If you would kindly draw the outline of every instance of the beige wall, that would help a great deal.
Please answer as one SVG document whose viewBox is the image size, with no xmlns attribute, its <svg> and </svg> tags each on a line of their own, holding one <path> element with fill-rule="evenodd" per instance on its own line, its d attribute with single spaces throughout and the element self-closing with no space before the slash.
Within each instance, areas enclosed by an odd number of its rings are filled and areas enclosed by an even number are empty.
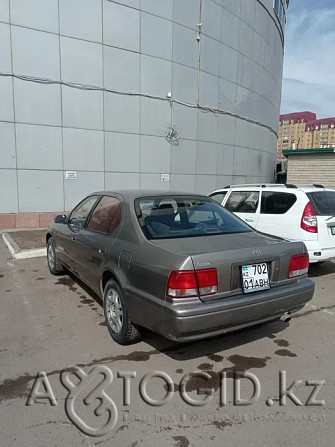
<svg viewBox="0 0 335 447">
<path fill-rule="evenodd" d="M 305 185 L 314 184 L 321 184 L 326 187 L 335 189 L 335 154 L 314 154 L 308 155 L 289 155 L 288 160 L 288 168 L 287 183 Z"/>
</svg>

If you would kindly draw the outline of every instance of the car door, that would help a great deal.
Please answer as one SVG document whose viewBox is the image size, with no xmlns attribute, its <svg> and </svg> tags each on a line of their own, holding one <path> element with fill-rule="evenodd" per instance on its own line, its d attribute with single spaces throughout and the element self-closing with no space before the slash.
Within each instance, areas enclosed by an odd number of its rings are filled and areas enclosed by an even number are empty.
<svg viewBox="0 0 335 447">
<path fill-rule="evenodd" d="M 62 231 L 57 234 L 56 240 L 57 248 L 63 261 L 74 273 L 78 274 L 78 254 L 76 241 L 82 229 L 85 225 L 87 218 L 100 197 L 96 195 L 93 195 L 86 198 L 75 207 L 70 214 L 66 224 L 62 227 Z"/>
<path fill-rule="evenodd" d="M 301 208 L 294 205 L 297 203 L 297 195 L 293 192 L 285 191 L 261 191 L 261 204 L 258 222 L 257 221 L 256 229 L 261 232 L 291 240 L 299 240 L 300 231 Z"/>
<path fill-rule="evenodd" d="M 225 208 L 232 212 L 248 224 L 254 228 L 256 228 L 259 216 L 260 200 L 260 190 L 254 189 L 248 190 L 231 190 L 229 194 L 224 203 Z"/>
<path fill-rule="evenodd" d="M 79 261 L 79 276 L 93 289 L 99 294 L 100 278 L 101 272 L 105 263 L 106 257 L 117 238 L 121 225 L 122 214 L 121 209 L 122 204 L 121 199 L 113 196 L 106 195 L 101 198 L 93 210 L 88 219 L 84 228 L 81 229 L 76 238 L 76 248 Z"/>
</svg>

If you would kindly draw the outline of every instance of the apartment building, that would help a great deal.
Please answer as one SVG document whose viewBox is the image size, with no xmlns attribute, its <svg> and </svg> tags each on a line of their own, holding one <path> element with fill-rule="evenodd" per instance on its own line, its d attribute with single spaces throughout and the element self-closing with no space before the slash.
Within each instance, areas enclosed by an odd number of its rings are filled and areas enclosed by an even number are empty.
<svg viewBox="0 0 335 447">
<path fill-rule="evenodd" d="M 279 129 L 278 134 L 278 159 L 284 158 L 282 152 L 283 150 L 298 149 L 305 148 L 305 142 L 306 124 L 310 122 L 316 122 L 316 114 L 308 111 L 300 112 L 280 115 Z"/>
<path fill-rule="evenodd" d="M 316 119 L 316 114 L 311 112 L 304 111 L 295 113 L 281 115 L 279 124 L 278 141 L 277 149 L 278 159 L 284 159 L 283 151 L 299 149 L 326 148 L 335 148 L 335 117 L 319 119 Z"/>
<path fill-rule="evenodd" d="M 326 119 L 315 120 L 307 123 L 304 136 L 304 148 L 308 149 L 315 148 L 335 148 L 335 118 L 324 118 Z"/>
</svg>

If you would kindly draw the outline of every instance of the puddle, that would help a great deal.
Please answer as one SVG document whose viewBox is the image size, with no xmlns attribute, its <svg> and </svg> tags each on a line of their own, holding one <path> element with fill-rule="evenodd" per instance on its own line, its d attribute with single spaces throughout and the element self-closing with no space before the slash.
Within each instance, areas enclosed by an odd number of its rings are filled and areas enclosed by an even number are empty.
<svg viewBox="0 0 335 447">
<path fill-rule="evenodd" d="M 298 357 L 297 354 L 294 353 L 286 349 L 283 349 L 275 351 L 275 355 L 276 354 L 280 356 L 294 357 Z"/>
<path fill-rule="evenodd" d="M 64 285 L 68 287 L 70 291 L 76 291 L 77 289 L 78 288 L 74 287 L 75 283 L 74 280 L 68 277 L 61 277 L 63 278 L 59 278 L 57 282 L 54 284 L 59 285 Z"/>
<path fill-rule="evenodd" d="M 188 447 L 190 445 L 190 441 L 184 436 L 172 436 L 172 440 L 173 438 L 177 443 L 172 447 Z"/>
<path fill-rule="evenodd" d="M 224 358 L 223 356 L 216 354 L 213 354 L 206 356 L 211 360 L 215 362 L 221 362 Z"/>
<path fill-rule="evenodd" d="M 198 364 L 198 369 L 204 371 L 211 370 L 213 369 L 213 365 L 209 363 L 203 363 L 199 365 Z"/>
<path fill-rule="evenodd" d="M 278 346 L 283 347 L 287 347 L 289 346 L 289 342 L 285 340 L 281 339 L 276 339 L 278 340 L 274 340 L 274 344 L 275 342 Z"/>
</svg>

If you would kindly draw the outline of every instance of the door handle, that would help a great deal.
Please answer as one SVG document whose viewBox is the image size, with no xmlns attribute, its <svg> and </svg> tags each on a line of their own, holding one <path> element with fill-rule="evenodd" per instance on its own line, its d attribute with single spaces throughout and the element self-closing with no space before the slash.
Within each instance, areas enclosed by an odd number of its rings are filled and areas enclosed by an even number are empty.
<svg viewBox="0 0 335 447">
<path fill-rule="evenodd" d="M 253 222 L 256 220 L 252 217 L 248 218 L 246 218 L 245 221 L 248 222 Z"/>
<path fill-rule="evenodd" d="M 77 239 L 75 237 L 71 236 L 71 240 L 75 241 Z"/>
<path fill-rule="evenodd" d="M 98 250 L 100 254 L 105 254 L 105 250 L 104 249 L 100 249 Z"/>
</svg>

